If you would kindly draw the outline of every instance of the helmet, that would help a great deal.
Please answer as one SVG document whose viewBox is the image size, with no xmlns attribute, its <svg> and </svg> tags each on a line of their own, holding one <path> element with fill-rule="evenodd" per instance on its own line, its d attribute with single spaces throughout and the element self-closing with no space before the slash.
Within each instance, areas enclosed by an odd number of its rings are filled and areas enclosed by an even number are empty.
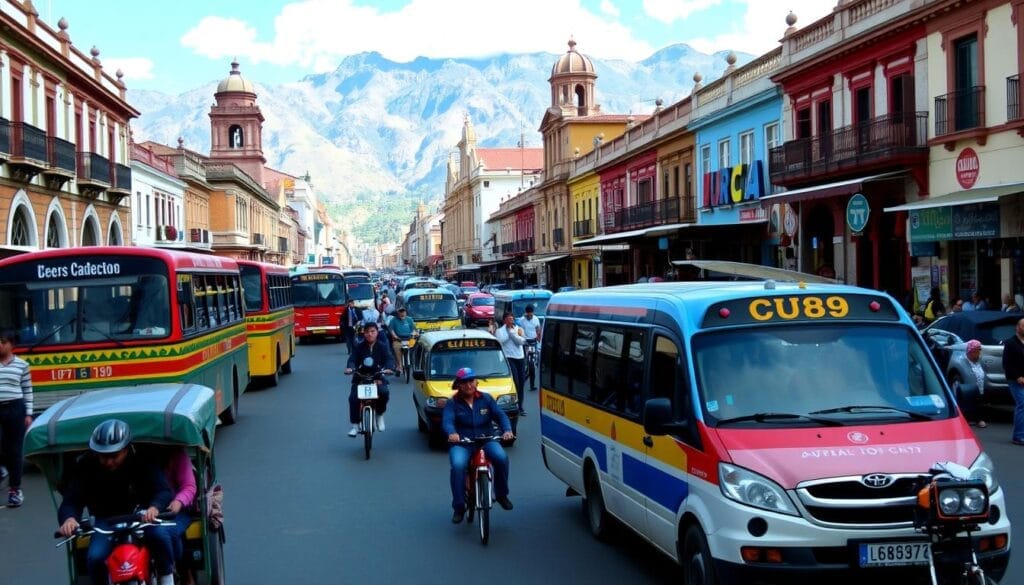
<svg viewBox="0 0 1024 585">
<path fill-rule="evenodd" d="M 472 368 L 468 367 L 463 367 L 456 372 L 455 377 L 452 384 L 452 388 L 456 388 L 456 385 L 460 382 L 471 381 L 477 379 L 475 373 Z"/>
<path fill-rule="evenodd" d="M 132 437 L 131 429 L 127 423 L 121 420 L 115 419 L 111 419 L 101 423 L 94 429 L 89 442 L 89 446 L 91 450 L 97 453 L 106 454 L 115 453 L 127 447 L 131 441 Z"/>
</svg>

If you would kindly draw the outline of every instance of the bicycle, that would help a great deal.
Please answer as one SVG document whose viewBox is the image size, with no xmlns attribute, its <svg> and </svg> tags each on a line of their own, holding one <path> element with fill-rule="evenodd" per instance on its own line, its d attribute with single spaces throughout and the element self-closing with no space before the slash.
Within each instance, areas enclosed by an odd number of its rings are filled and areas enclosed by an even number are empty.
<svg viewBox="0 0 1024 585">
<path fill-rule="evenodd" d="M 488 442 L 500 440 L 501 436 L 484 436 L 473 438 L 461 438 L 458 444 L 465 445 L 472 445 L 475 449 L 470 459 L 465 486 L 465 501 L 467 506 L 466 523 L 472 523 L 475 515 L 477 520 L 480 540 L 483 545 L 487 545 L 489 540 L 490 512 L 495 501 L 493 486 L 493 466 L 488 459 L 485 450 L 481 447 Z"/>
<path fill-rule="evenodd" d="M 409 383 L 411 379 L 411 371 L 410 352 L 416 341 L 418 334 L 414 334 L 410 337 L 399 337 L 400 346 L 401 348 L 400 365 L 404 373 L 405 382 Z"/>
<path fill-rule="evenodd" d="M 535 340 L 528 340 L 525 347 L 526 369 L 526 376 L 529 381 L 531 391 L 537 391 L 536 377 L 537 355 L 537 350 L 538 342 Z"/>
<path fill-rule="evenodd" d="M 356 394 L 360 407 L 360 420 L 359 433 L 363 435 L 365 459 L 370 459 L 374 432 L 376 428 L 376 405 L 378 397 L 378 385 L 383 382 L 383 376 L 392 372 L 375 365 L 372 357 L 367 357 L 361 366 L 353 372 L 356 388 Z"/>
</svg>

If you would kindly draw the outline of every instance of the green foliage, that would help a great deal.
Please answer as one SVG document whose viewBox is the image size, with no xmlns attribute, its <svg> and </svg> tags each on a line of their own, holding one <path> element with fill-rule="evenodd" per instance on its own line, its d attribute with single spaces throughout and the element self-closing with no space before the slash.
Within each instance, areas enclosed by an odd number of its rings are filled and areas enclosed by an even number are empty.
<svg viewBox="0 0 1024 585">
<path fill-rule="evenodd" d="M 366 192 L 357 194 L 344 201 L 333 200 L 324 202 L 328 212 L 338 228 L 349 231 L 357 241 L 370 246 L 393 243 L 399 243 L 407 232 L 414 218 L 420 201 L 430 199 L 421 194 L 412 192 L 402 193 L 393 192 L 381 193 Z"/>
</svg>

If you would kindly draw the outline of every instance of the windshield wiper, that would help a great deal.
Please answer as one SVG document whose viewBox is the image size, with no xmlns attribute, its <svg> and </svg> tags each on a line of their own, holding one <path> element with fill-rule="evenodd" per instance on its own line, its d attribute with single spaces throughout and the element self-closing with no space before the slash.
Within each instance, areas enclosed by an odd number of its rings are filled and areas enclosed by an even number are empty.
<svg viewBox="0 0 1024 585">
<path fill-rule="evenodd" d="M 51 331 L 31 345 L 28 350 L 30 352 L 42 344 L 54 337 L 58 332 L 74 323 L 77 317 L 72 317 L 69 321 L 51 330 Z"/>
<path fill-rule="evenodd" d="M 120 340 L 113 337 L 108 333 L 99 328 L 92 324 L 87 321 L 83 321 L 82 325 L 84 329 L 92 331 L 98 333 L 106 339 L 117 344 L 120 347 L 124 347 L 124 343 Z"/>
<path fill-rule="evenodd" d="M 885 411 L 902 413 L 915 420 L 924 421 L 934 420 L 931 416 L 921 413 L 885 405 L 852 405 L 816 411 L 808 413 L 812 415 L 823 414 L 846 413 L 854 414 L 863 411 Z"/>
<path fill-rule="evenodd" d="M 825 426 L 844 426 L 844 423 L 831 419 L 800 414 L 771 412 L 762 412 L 749 415 L 722 419 L 717 422 L 716 426 L 721 426 L 727 424 L 746 422 L 750 422 L 789 421 L 796 420 L 813 422 Z"/>
</svg>

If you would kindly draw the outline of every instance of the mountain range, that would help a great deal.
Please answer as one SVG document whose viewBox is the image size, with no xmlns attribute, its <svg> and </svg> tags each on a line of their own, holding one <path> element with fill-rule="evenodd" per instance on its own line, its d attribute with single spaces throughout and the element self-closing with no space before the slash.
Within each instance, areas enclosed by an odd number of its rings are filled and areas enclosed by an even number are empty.
<svg viewBox="0 0 1024 585">
<path fill-rule="evenodd" d="M 392 201 L 398 227 L 407 224 L 418 201 L 437 205 L 443 197 L 448 156 L 460 140 L 464 116 L 468 115 L 475 128 L 479 147 L 515 147 L 523 135 L 527 147 L 542 144 L 537 128 L 550 101 L 549 72 L 560 55 L 549 53 L 503 54 L 485 58 L 417 59 L 404 63 L 394 62 L 373 51 L 346 57 L 333 72 L 307 76 L 295 82 L 268 86 L 255 79 L 257 102 L 264 116 L 263 147 L 268 166 L 296 176 L 308 172 L 319 196 L 350 219 L 354 232 L 379 210 L 382 195 Z M 705 55 L 682 43 L 663 48 L 640 62 L 592 59 L 597 75 L 596 96 L 603 113 L 649 113 L 660 98 L 667 106 L 691 93 L 694 72 L 701 72 L 706 83 L 719 77 L 726 67 L 727 50 Z M 188 149 L 208 153 L 210 146 L 209 113 L 219 79 L 175 96 L 151 90 L 128 90 L 128 101 L 143 114 L 132 122 L 134 140 L 176 145 L 180 136 Z M 373 230 L 391 231 L 393 227 L 375 221 Z M 750 54 L 737 54 L 739 66 L 753 58 Z"/>
</svg>

